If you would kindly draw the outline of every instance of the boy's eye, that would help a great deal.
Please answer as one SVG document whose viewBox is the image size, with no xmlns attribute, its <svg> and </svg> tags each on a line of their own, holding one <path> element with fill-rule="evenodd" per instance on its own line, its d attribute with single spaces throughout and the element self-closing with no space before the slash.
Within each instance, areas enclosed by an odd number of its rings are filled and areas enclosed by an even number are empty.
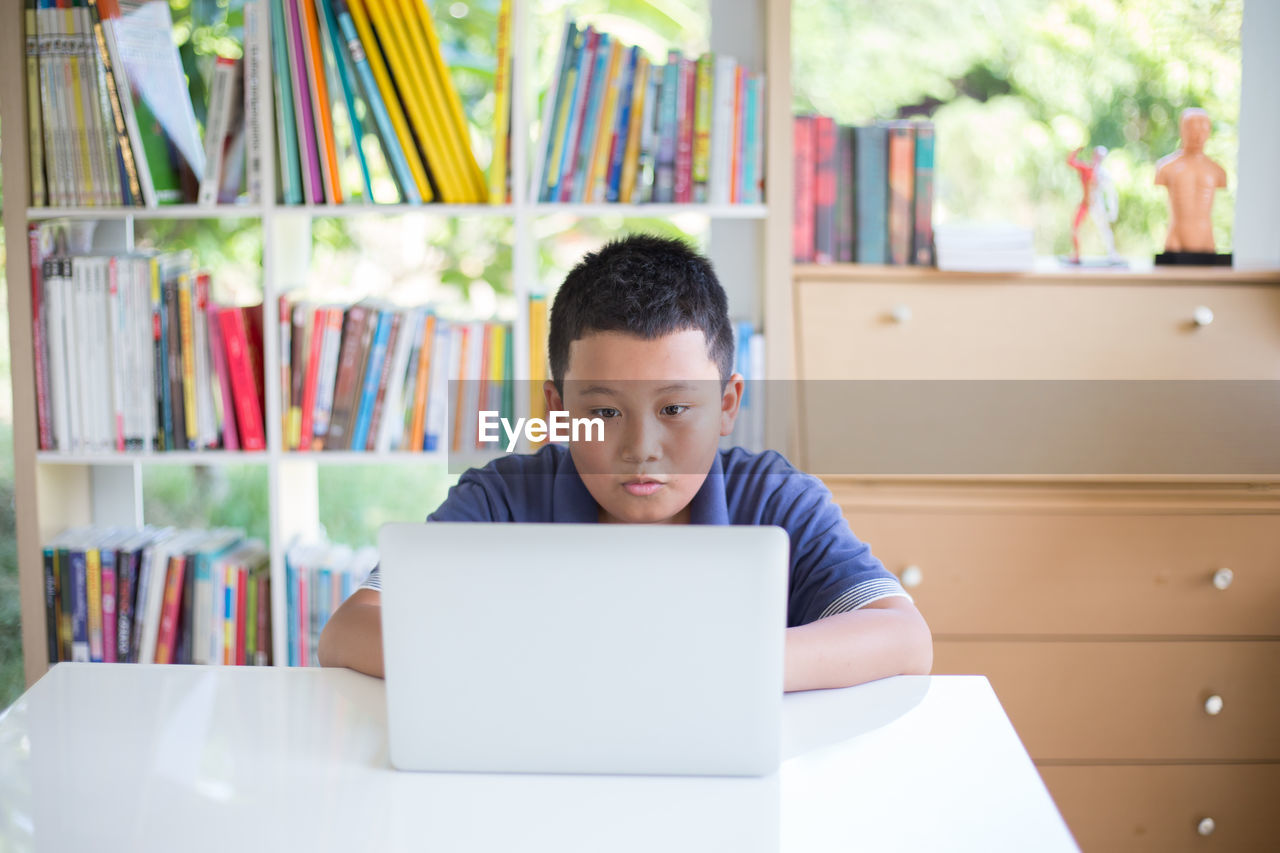
<svg viewBox="0 0 1280 853">
<path fill-rule="evenodd" d="M 590 417 L 598 417 L 604 419 L 609 419 L 619 417 L 620 413 L 617 409 L 608 407 L 602 407 L 589 410 Z"/>
<path fill-rule="evenodd" d="M 689 408 L 689 405 L 673 404 L 663 407 L 662 414 L 669 416 L 676 416 L 681 414 Z"/>
</svg>

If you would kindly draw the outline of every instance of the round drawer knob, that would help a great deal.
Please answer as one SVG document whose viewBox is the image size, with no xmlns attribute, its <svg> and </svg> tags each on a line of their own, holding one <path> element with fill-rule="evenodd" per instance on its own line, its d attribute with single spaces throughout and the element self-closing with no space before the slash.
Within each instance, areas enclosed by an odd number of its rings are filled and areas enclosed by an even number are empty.
<svg viewBox="0 0 1280 853">
<path fill-rule="evenodd" d="M 1202 836 L 1209 836 L 1215 831 L 1216 825 L 1215 821 L 1210 817 L 1206 817 L 1199 821 L 1197 828 L 1198 833 Z"/>
<path fill-rule="evenodd" d="M 1195 325 L 1201 327 L 1206 326 L 1212 323 L 1214 318 L 1214 313 L 1209 307 L 1201 305 L 1195 308 L 1193 312 L 1193 321 Z"/>
<path fill-rule="evenodd" d="M 892 319 L 899 324 L 904 324 L 908 322 L 912 319 L 912 310 L 909 305 L 900 304 L 893 307 L 891 312 Z"/>
<path fill-rule="evenodd" d="M 1220 590 L 1226 590 L 1231 584 L 1234 577 L 1233 571 L 1229 568 L 1223 567 L 1214 572 L 1212 580 L 1214 587 Z"/>
<path fill-rule="evenodd" d="M 1212 715 L 1217 715 L 1223 710 L 1223 700 L 1220 695 L 1214 694 L 1206 699 L 1204 707 L 1207 714 Z"/>
<path fill-rule="evenodd" d="M 909 587 L 915 587 L 919 586 L 923 579 L 923 574 L 921 568 L 915 565 L 909 565 L 901 572 L 901 581 L 904 586 Z"/>
</svg>

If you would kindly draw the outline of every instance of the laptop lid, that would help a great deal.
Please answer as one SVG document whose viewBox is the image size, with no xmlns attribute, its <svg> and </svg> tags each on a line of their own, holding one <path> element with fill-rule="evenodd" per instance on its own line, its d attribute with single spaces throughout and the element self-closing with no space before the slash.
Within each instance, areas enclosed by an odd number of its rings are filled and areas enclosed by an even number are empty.
<svg viewBox="0 0 1280 853">
<path fill-rule="evenodd" d="M 383 635 L 391 763 L 401 770 L 629 774 L 767 775 L 778 767 L 789 549 L 787 533 L 776 527 L 647 525 L 429 523 L 384 525 L 380 532 Z"/>
</svg>

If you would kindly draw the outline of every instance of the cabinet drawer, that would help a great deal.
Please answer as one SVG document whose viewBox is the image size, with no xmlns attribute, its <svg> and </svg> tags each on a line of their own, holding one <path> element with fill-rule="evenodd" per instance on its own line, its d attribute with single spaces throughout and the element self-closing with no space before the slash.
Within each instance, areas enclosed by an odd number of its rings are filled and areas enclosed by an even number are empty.
<svg viewBox="0 0 1280 853">
<path fill-rule="evenodd" d="M 1280 760 L 1280 731 L 1275 710 L 1280 702 L 1280 641 L 1144 642 L 1012 642 L 941 640 L 934 643 L 934 674 L 981 674 L 987 676 L 1031 756 L 1037 760 Z M 1211 696 L 1221 697 L 1220 711 L 1212 715 L 1205 709 Z"/>
<path fill-rule="evenodd" d="M 1143 851 L 1256 851 L 1274 849 L 1280 834 L 1280 811 L 1275 808 L 1276 793 L 1280 790 L 1280 765 L 1170 765 L 1166 766 L 1039 766 L 1039 771 L 1082 850 L 1088 853 L 1139 853 Z M 1213 820 L 1212 832 L 1203 836 L 1198 829 L 1205 817 Z"/>
<path fill-rule="evenodd" d="M 1280 288 L 1267 285 L 1209 285 L 1046 283 L 840 283 L 799 279 L 796 285 L 800 377 L 809 379 L 1280 379 Z M 1198 327 L 1192 320 L 1199 305 L 1212 309 L 1212 323 Z"/>
<path fill-rule="evenodd" d="M 977 634 L 1086 635 L 1280 636 L 1280 515 L 1192 515 L 1008 512 L 873 511 L 846 507 L 845 514 L 854 532 L 890 570 L 911 586 L 907 587 L 935 635 Z"/>
</svg>

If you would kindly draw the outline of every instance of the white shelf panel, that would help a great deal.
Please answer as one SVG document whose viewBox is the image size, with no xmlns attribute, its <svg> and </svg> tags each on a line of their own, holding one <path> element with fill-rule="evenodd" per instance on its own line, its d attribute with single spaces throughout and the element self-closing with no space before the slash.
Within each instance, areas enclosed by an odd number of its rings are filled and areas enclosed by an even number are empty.
<svg viewBox="0 0 1280 853">
<path fill-rule="evenodd" d="M 66 453 L 55 451 L 42 451 L 37 454 L 37 461 L 42 464 L 59 465 L 130 465 L 134 463 L 184 465 L 221 465 L 266 464 L 271 456 L 265 451 L 213 451 L 136 452 Z"/>
<path fill-rule="evenodd" d="M 311 217 L 339 217 L 405 215 L 429 215 L 459 217 L 468 216 L 513 217 L 515 209 L 512 205 L 460 204 L 322 204 L 318 205 L 274 205 L 271 209 L 276 215 L 303 215 Z"/>
<path fill-rule="evenodd" d="M 528 206 L 535 215 L 567 214 L 584 217 L 608 216 L 660 218 L 684 214 L 696 214 L 715 219 L 734 219 L 761 220 L 765 218 L 768 209 L 763 205 L 660 204 L 576 203 L 545 202 Z"/>
<path fill-rule="evenodd" d="M 138 219 L 226 219 L 261 218 L 264 209 L 257 205 L 224 205 L 209 207 L 193 205 L 172 205 L 154 208 L 134 207 L 79 207 L 71 208 L 37 207 L 27 209 L 27 220 L 36 221 L 56 219 L 105 220 L 125 219 L 131 217 Z"/>
<path fill-rule="evenodd" d="M 310 452 L 300 451 L 290 451 L 279 454 L 280 460 L 292 462 L 314 462 L 318 464 L 363 465 L 439 464 L 445 464 L 448 460 L 444 452 L 415 452 L 321 451 Z"/>
</svg>

